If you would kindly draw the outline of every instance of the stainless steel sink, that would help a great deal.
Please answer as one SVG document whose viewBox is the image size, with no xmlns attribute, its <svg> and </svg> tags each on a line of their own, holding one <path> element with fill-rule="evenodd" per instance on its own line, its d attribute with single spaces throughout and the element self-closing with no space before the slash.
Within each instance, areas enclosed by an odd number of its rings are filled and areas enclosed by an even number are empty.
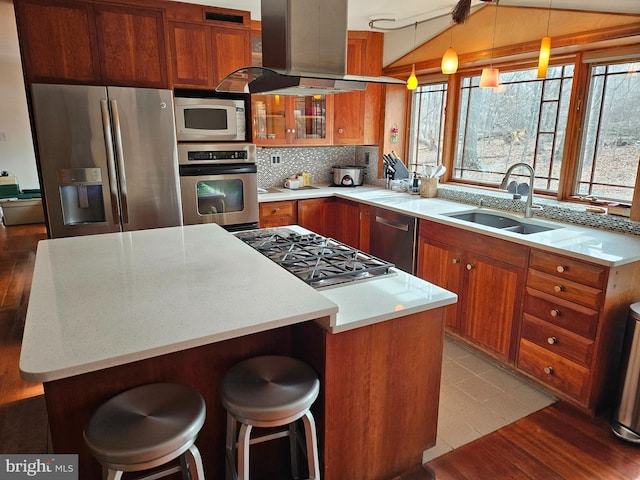
<svg viewBox="0 0 640 480">
<path fill-rule="evenodd" d="M 561 227 L 540 224 L 528 221 L 523 221 L 516 218 L 495 213 L 479 212 L 464 213 L 448 215 L 449 217 L 506 231 L 522 234 L 530 234 L 553 230 Z"/>
</svg>

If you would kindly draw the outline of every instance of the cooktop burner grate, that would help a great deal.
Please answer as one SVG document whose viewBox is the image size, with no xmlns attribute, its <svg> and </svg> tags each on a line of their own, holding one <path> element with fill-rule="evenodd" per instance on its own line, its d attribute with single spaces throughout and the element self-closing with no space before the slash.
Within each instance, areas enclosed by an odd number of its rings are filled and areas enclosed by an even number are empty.
<svg viewBox="0 0 640 480">
<path fill-rule="evenodd" d="M 371 278 L 387 274 L 394 264 L 387 262 L 333 239 L 314 234 L 301 234 L 286 228 L 274 228 L 239 232 L 236 236 L 263 254 L 312 286 L 317 288 Z"/>
</svg>

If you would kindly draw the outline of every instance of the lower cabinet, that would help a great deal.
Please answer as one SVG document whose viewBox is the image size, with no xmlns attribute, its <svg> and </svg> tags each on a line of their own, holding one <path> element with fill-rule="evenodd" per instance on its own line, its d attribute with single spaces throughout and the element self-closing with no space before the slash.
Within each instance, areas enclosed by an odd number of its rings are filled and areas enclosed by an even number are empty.
<svg viewBox="0 0 640 480">
<path fill-rule="evenodd" d="M 609 268 L 576 258 L 527 247 L 516 243 L 421 219 L 418 240 L 418 276 L 458 294 L 458 303 L 447 307 L 445 324 L 448 331 L 542 384 L 558 395 L 592 414 L 596 414 L 612 406 L 618 379 L 618 369 L 629 305 L 640 298 L 640 269 L 638 263 Z"/>
<path fill-rule="evenodd" d="M 259 206 L 259 224 L 260 228 L 267 228 L 297 224 L 297 204 L 296 200 L 289 200 L 285 201 L 280 201 L 260 203 Z"/>
<path fill-rule="evenodd" d="M 328 237 L 332 236 L 330 221 L 331 217 L 331 212 L 334 202 L 334 197 L 329 197 L 325 198 L 318 198 L 299 200 L 297 204 L 298 224 L 303 227 L 320 235 Z"/>
<path fill-rule="evenodd" d="M 564 397 L 569 398 L 592 413 L 596 413 L 611 406 L 618 378 L 617 372 L 628 307 L 638 296 L 640 274 L 633 265 L 609 268 L 557 254 L 531 249 L 523 306 L 522 323 L 517 364 L 518 368 L 540 381 Z"/>
<path fill-rule="evenodd" d="M 267 228 L 297 224 L 320 235 L 334 239 L 356 248 L 361 248 L 360 245 L 363 240 L 362 228 L 368 233 L 368 212 L 369 206 L 352 201 L 334 197 L 266 202 L 259 203 L 259 220 L 260 228 Z M 365 240 L 368 246 L 368 236 Z M 360 220 L 366 217 L 366 221 Z"/>
<path fill-rule="evenodd" d="M 325 237 L 329 237 L 359 249 L 360 237 L 360 208 L 359 203 L 335 197 L 307 199 L 298 201 L 298 224 Z"/>
<path fill-rule="evenodd" d="M 417 273 L 419 277 L 452 291 L 458 295 L 458 304 L 448 307 L 446 319 L 447 330 L 478 346 L 487 353 L 503 361 L 515 363 L 518 330 L 527 260 L 527 248 L 521 245 L 429 221 L 421 220 L 419 229 Z"/>
</svg>

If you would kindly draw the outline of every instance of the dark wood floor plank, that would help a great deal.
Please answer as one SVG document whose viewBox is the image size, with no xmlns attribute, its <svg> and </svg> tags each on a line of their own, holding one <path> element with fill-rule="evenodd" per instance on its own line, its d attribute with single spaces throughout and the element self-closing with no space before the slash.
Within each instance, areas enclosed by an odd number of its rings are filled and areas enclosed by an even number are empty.
<svg viewBox="0 0 640 480">
<path fill-rule="evenodd" d="M 636 445 L 617 439 L 610 429 L 608 419 L 608 414 L 604 417 L 590 417 L 567 404 L 562 403 L 555 408 L 547 410 L 544 415 L 540 415 L 537 422 L 547 430 L 564 439 L 584 454 L 583 459 L 587 465 L 594 463 L 599 464 L 591 467 L 595 471 L 601 471 L 602 467 L 621 474 L 623 478 L 636 478 L 640 469 L 640 450 Z"/>
</svg>

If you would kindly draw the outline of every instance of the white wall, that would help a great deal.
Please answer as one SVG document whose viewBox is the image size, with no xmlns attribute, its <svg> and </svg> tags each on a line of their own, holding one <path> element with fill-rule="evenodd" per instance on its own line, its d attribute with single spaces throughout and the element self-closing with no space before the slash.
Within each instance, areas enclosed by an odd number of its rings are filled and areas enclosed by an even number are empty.
<svg viewBox="0 0 640 480">
<path fill-rule="evenodd" d="M 29 121 L 24 83 L 19 51 L 16 25 L 12 0 L 0 0 L 0 170 L 7 170 L 16 176 L 22 189 L 30 189 L 39 188 L 35 158 Z M 2 134 L 6 135 L 7 141 L 2 140 Z"/>
</svg>

